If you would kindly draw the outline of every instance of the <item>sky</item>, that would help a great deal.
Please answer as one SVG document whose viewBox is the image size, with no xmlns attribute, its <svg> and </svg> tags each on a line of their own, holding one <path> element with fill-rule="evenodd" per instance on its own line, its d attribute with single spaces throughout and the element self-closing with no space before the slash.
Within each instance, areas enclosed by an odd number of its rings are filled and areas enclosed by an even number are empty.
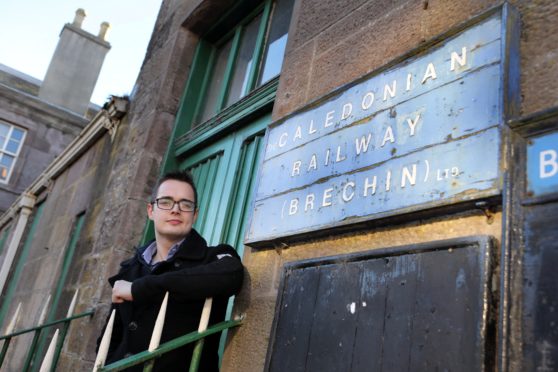
<svg viewBox="0 0 558 372">
<path fill-rule="evenodd" d="M 65 23 L 73 23 L 76 9 L 83 8 L 87 15 L 82 25 L 84 30 L 97 36 L 102 22 L 106 21 L 110 23 L 111 27 L 107 34 L 106 39 L 112 46 L 106 57 L 97 84 L 92 96 L 91 101 L 99 105 L 105 103 L 110 95 L 123 95 L 131 93 L 144 57 L 162 0 L 0 0 L 0 23 L 2 27 L 0 34 L 0 63 L 22 72 L 38 79 L 43 80 L 59 39 L 59 35 Z"/>
</svg>

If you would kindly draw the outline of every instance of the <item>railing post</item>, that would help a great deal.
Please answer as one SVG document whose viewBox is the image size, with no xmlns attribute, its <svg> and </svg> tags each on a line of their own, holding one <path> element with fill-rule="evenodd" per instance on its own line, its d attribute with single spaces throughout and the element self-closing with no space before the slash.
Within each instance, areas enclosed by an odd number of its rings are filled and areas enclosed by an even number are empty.
<svg viewBox="0 0 558 372">
<path fill-rule="evenodd" d="M 13 317 L 12 318 L 6 329 L 6 335 L 12 333 L 15 328 L 19 314 L 22 305 L 21 301 L 17 307 Z M 11 338 L 7 338 L 6 340 L 5 338 L 0 355 L 0 368 L 2 365 L 8 348 L 11 340 Z"/>
<path fill-rule="evenodd" d="M 149 352 L 153 352 L 159 345 L 165 318 L 168 300 L 169 292 L 167 291 L 164 298 L 159 312 L 155 323 L 154 328 L 148 349 Z M 153 368 L 155 362 L 154 358 L 144 365 L 143 372 L 151 372 Z"/>
<path fill-rule="evenodd" d="M 54 358 L 55 349 L 57 342 L 59 333 L 59 329 L 56 329 L 55 333 L 48 348 L 40 368 L 39 372 L 46 372 L 50 371 Z"/>
<path fill-rule="evenodd" d="M 72 321 L 68 320 L 64 322 L 60 335 L 60 339 L 56 347 L 50 372 L 54 372 L 60 356 L 67 332 L 69 328 L 71 322 Z M 77 298 L 79 289 L 76 289 L 68 310 L 66 318 L 72 317 L 77 302 Z"/>
<path fill-rule="evenodd" d="M 26 372 L 30 369 L 32 360 L 33 360 L 37 343 L 43 328 L 39 328 L 34 332 L 34 336 L 26 359 L 24 365 L 23 371 Z M 39 318 L 38 326 L 42 326 L 46 318 L 47 312 L 48 307 L 50 302 L 51 296 L 49 295 L 45 303 Z"/>
<path fill-rule="evenodd" d="M 241 325 L 243 319 L 235 319 L 237 320 L 224 321 L 213 325 L 202 332 L 194 331 L 165 342 L 157 347 L 153 352 L 146 350 L 117 361 L 103 367 L 99 368 L 98 372 L 121 371 L 140 364 L 145 363 L 150 360 L 161 357 L 167 353 L 171 352 L 190 344 L 203 338 L 220 333 L 224 330 Z"/>
<path fill-rule="evenodd" d="M 115 316 L 115 310 L 112 310 L 108 323 L 102 338 L 94 365 L 93 372 L 97 372 L 101 368 L 104 366 L 108 352 L 110 344 L 113 327 Z"/>
<path fill-rule="evenodd" d="M 197 341 L 192 355 L 190 367 L 188 372 L 197 372 L 199 365 L 203 348 L 205 337 Z M 209 321 L 210 314 L 212 305 L 212 298 L 206 298 L 199 325 L 198 333 L 204 332 L 207 328 Z"/>
<path fill-rule="evenodd" d="M 0 368 L 2 365 L 8 348 L 11 341 L 11 338 L 8 338 L 4 340 L 1 352 L 0 353 Z"/>
</svg>

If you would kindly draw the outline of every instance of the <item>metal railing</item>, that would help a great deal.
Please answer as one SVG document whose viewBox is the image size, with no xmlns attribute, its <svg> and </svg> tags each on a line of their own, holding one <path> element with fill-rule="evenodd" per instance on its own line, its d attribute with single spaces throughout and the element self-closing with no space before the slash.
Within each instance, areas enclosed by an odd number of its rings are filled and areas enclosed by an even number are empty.
<svg viewBox="0 0 558 372">
<path fill-rule="evenodd" d="M 110 364 L 111 365 L 104 366 L 107 355 L 114 322 L 115 310 L 112 312 L 100 345 L 96 361 L 94 365 L 93 372 L 97 372 L 120 371 L 133 366 L 143 363 L 144 365 L 143 372 L 151 372 L 154 366 L 156 359 L 167 353 L 190 343 L 196 342 L 192 355 L 189 372 L 197 372 L 201 357 L 205 337 L 222 331 L 231 328 L 236 327 L 241 325 L 242 319 L 226 321 L 216 324 L 208 328 L 208 323 L 212 305 L 212 298 L 207 298 L 204 304 L 199 325 L 198 330 L 174 339 L 159 345 L 160 338 L 162 332 L 168 299 L 168 292 L 167 292 L 162 303 L 154 328 L 148 350 L 142 352 Z"/>
<path fill-rule="evenodd" d="M 212 298 L 206 299 L 197 331 L 179 337 L 159 345 L 168 301 L 168 292 L 164 299 L 155 324 L 148 350 L 131 356 L 108 365 L 104 366 L 107 355 L 114 322 L 115 311 L 113 310 L 101 342 L 93 370 L 95 372 L 120 371 L 139 364 L 144 363 L 144 372 L 149 372 L 153 369 L 156 359 L 169 352 L 191 343 L 196 342 L 192 356 L 189 372 L 197 372 L 200 361 L 205 337 L 241 325 L 242 319 L 221 322 L 208 328 L 208 323 L 212 305 Z M 57 328 L 41 364 L 39 372 L 51 372 L 55 371 L 70 324 L 73 320 L 94 315 L 94 309 L 77 315 L 73 314 L 77 300 L 78 291 L 76 291 L 69 307 L 66 318 L 44 323 L 50 298 L 47 300 L 39 318 L 37 326 L 21 330 L 14 331 L 21 309 L 21 302 L 18 306 L 7 328 L 5 336 L 0 336 L 0 340 L 3 344 L 0 353 L 0 369 L 4 361 L 12 338 L 29 333 L 34 332 L 33 338 L 23 366 L 22 371 L 27 372 L 34 368 L 34 359 L 36 359 L 37 345 L 43 330 L 62 323 L 61 329 Z"/>
<path fill-rule="evenodd" d="M 33 361 L 36 357 L 36 350 L 39 339 L 43 330 L 58 324 L 62 324 L 62 332 L 57 328 L 50 344 L 49 348 L 41 365 L 40 372 L 54 371 L 60 355 L 66 335 L 70 325 L 73 320 L 89 316 L 90 317 L 94 314 L 94 310 L 90 310 L 80 314 L 73 315 L 77 299 L 78 291 L 76 290 L 68 310 L 67 317 L 65 318 L 44 323 L 46 316 L 48 306 L 50 301 L 50 296 L 47 300 L 39 318 L 37 326 L 13 332 L 22 307 L 20 302 L 6 330 L 6 334 L 0 337 L 0 341 L 4 340 L 0 354 L 0 369 L 4 361 L 12 338 L 28 333 L 34 332 L 33 339 L 29 348 L 22 370 L 24 372 L 30 371 Z"/>
</svg>

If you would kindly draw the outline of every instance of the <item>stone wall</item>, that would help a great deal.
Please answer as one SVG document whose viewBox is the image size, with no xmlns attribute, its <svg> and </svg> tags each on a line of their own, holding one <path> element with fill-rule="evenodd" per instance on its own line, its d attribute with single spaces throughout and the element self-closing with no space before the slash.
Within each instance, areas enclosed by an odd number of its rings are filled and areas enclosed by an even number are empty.
<svg viewBox="0 0 558 372">
<path fill-rule="evenodd" d="M 70 330 L 59 370 L 90 370 L 95 356 L 95 343 L 110 307 L 110 289 L 105 280 L 117 271 L 119 262 L 128 257 L 140 239 L 146 221 L 145 202 L 157 177 L 173 128 L 180 99 L 185 86 L 198 37 L 192 30 L 202 29 L 226 10 L 222 2 L 165 0 L 162 5 L 141 71 L 131 98 L 131 106 L 114 139 L 105 135 L 66 171 L 54 180 L 46 198 L 43 215 L 25 269 L 25 280 L 18 284 L 16 298 L 26 301 L 26 313 L 31 314 L 29 324 L 37 317 L 44 297 L 58 279 L 51 273 L 59 271 L 76 216 L 85 210 L 85 221 L 68 279 L 69 286 L 64 294 L 60 307 L 66 307 L 73 289 L 81 289 L 76 312 L 96 308 L 95 317 L 74 322 Z M 423 1 L 347 0 L 339 1 L 297 0 L 290 28 L 289 39 L 273 113 L 274 120 L 278 120 L 335 89 L 381 67 L 401 55 L 474 16 L 501 3 L 497 1 Z M 223 363 L 223 371 L 262 371 L 265 360 L 282 266 L 293 261 L 464 236 L 486 234 L 502 241 L 502 212 L 497 212 L 491 222 L 479 209 L 450 214 L 443 213 L 427 219 L 417 218 L 408 222 L 307 240 L 282 248 L 245 249 L 244 262 L 247 269 L 245 288 L 237 298 L 235 314 L 247 314 L 243 327 L 231 332 Z M 558 44 L 557 23 L 558 3 L 549 0 L 533 2 L 515 0 L 514 4 L 521 14 L 521 114 L 529 114 L 558 104 L 558 65 L 554 62 Z"/>
<path fill-rule="evenodd" d="M 277 121 L 337 88 L 379 68 L 436 36 L 501 3 L 497 1 L 384 1 L 380 0 L 360 1 L 327 1 L 301 0 L 296 3 L 289 34 L 289 40 L 272 118 Z M 263 369 L 275 310 L 277 291 L 283 265 L 292 261 L 451 238 L 482 234 L 491 235 L 501 242 L 503 234 L 501 213 L 496 213 L 494 222 L 490 223 L 482 213 L 475 210 L 451 215 L 444 214 L 428 219 L 417 219 L 409 223 L 332 236 L 328 238 L 314 239 L 283 248 L 245 249 L 244 260 L 248 273 L 244 290 L 236 301 L 235 313 L 246 315 L 243 326 L 232 332 L 225 355 L 223 365 L 227 371 L 259 371 Z M 558 3 L 547 1 L 512 1 L 521 17 L 521 115 L 526 115 L 558 105 L 558 84 L 554 84 L 558 77 L 558 64 L 553 62 L 558 51 L 557 20 Z"/>
<path fill-rule="evenodd" d="M 95 307 L 96 312 L 92 321 L 82 320 L 84 324 L 73 326 L 61 360 L 61 370 L 86 370 L 92 368 L 95 357 L 96 340 L 107 317 L 111 299 L 110 288 L 106 280 L 118 271 L 120 262 L 129 257 L 140 240 L 146 221 L 146 202 L 160 171 L 160 166 L 171 134 L 178 105 L 186 80 L 196 43 L 197 37 L 181 28 L 181 16 L 192 5 L 169 1 L 163 3 L 143 65 L 132 95 L 128 114 L 120 126 L 114 141 L 109 148 L 105 159 L 98 159 L 100 177 L 103 181 L 99 196 L 90 205 L 91 215 L 87 217 L 82 235 L 86 237 L 79 254 L 81 258 L 78 266 L 70 274 L 71 282 L 77 282 L 82 290 L 77 311 Z"/>
<path fill-rule="evenodd" d="M 18 323 L 18 329 L 31 327 L 37 324 L 41 312 L 49 295 L 53 294 L 61 277 L 62 269 L 78 216 L 84 213 L 85 223 L 76 246 L 71 265 L 57 309 L 51 320 L 64 318 L 75 290 L 79 288 L 79 303 L 75 312 L 80 313 L 95 307 L 102 289 L 97 283 L 100 279 L 96 274 L 103 271 L 103 266 L 110 264 L 99 259 L 99 253 L 91 243 L 96 240 L 100 229 L 98 222 L 104 211 L 99 208 L 99 203 L 106 188 L 107 180 L 106 166 L 110 167 L 111 160 L 110 156 L 111 144 L 110 137 L 108 133 L 51 183 L 48 193 L 38 197 L 43 206 L 33 236 L 26 235 L 29 240 L 26 258 L 12 298 L 9 314 L 4 323 L 7 323 L 18 304 L 22 304 L 23 315 Z M 10 370 L 20 370 L 33 334 L 28 334 L 14 339 L 8 358 Z M 71 330 L 83 335 L 83 329 L 91 328 L 91 322 L 87 319 L 74 322 Z M 73 348 L 75 344 L 66 343 L 66 347 Z M 23 247 L 20 247 L 19 257 L 24 253 Z M 97 266 L 91 266 L 90 262 L 96 262 Z M 51 298 L 49 308 L 53 306 Z M 20 258 L 16 256 L 15 263 Z"/>
<path fill-rule="evenodd" d="M 263 371 L 275 309 L 276 299 L 283 266 L 286 263 L 301 260 L 363 251 L 474 235 L 491 235 L 499 239 L 501 232 L 501 214 L 496 214 L 494 223 L 489 223 L 486 217 L 479 212 L 471 212 L 452 216 L 421 220 L 398 226 L 380 228 L 364 232 L 332 236 L 328 238 L 310 241 L 290 246 L 283 249 L 245 249 L 244 262 L 248 272 L 242 293 L 236 298 L 235 313 L 246 315 L 243 325 L 231 332 L 223 363 L 227 371 Z"/>
<path fill-rule="evenodd" d="M 379 68 L 397 57 L 478 14 L 502 3 L 502 1 L 397 1 L 365 0 L 325 1 L 304 0 L 297 3 L 290 30 L 289 39 L 273 116 L 277 120 L 336 88 Z M 558 66 L 554 63 L 558 38 L 553 23 L 558 17 L 558 5 L 551 0 L 533 1 L 510 1 L 519 11 L 521 18 L 521 89 L 522 99 L 521 114 L 526 115 L 558 104 L 558 85 L 549 83 L 558 77 Z"/>
</svg>

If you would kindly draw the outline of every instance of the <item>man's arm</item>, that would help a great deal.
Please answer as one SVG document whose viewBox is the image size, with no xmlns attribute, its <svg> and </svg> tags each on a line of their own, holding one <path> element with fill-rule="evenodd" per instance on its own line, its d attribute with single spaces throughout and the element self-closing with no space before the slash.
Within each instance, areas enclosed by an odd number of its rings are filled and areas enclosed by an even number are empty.
<svg viewBox="0 0 558 372">
<path fill-rule="evenodd" d="M 163 298 L 165 292 L 169 291 L 172 298 L 178 301 L 200 300 L 208 297 L 223 296 L 227 297 L 238 293 L 242 285 L 244 268 L 236 252 L 231 246 L 222 245 L 215 249 L 215 260 L 207 264 L 157 275 L 151 275 L 132 281 L 130 288 L 130 298 L 137 302 L 157 301 Z"/>
</svg>

